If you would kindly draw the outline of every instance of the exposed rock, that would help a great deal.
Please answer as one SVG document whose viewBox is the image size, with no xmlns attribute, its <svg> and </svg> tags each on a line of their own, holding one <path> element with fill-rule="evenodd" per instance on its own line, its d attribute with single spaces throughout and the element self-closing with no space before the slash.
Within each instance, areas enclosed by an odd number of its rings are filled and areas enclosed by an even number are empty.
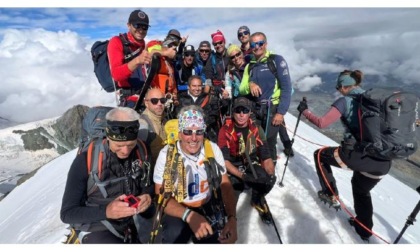
<svg viewBox="0 0 420 252">
<path fill-rule="evenodd" d="M 76 105 L 64 113 L 57 121 L 52 127 L 56 132 L 55 138 L 59 140 L 61 145 L 63 145 L 59 147 L 69 150 L 76 148 L 80 140 L 81 136 L 81 129 L 82 121 L 89 107 L 82 105 Z"/>
</svg>

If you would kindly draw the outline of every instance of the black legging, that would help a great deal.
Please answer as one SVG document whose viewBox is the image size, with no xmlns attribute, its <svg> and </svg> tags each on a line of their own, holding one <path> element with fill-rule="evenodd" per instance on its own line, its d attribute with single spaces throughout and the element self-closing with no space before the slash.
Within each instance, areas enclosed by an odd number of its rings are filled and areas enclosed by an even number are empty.
<svg viewBox="0 0 420 252">
<path fill-rule="evenodd" d="M 333 191 L 338 195 L 338 191 L 336 187 L 336 183 L 332 171 L 331 166 L 340 167 L 334 155 L 334 151 L 338 148 L 339 161 L 353 171 L 353 176 L 351 181 L 353 194 L 354 205 L 357 220 L 371 230 L 373 226 L 373 222 L 372 218 L 373 214 L 373 207 L 370 192 L 376 185 L 380 181 L 381 177 L 389 172 L 392 162 L 384 160 L 380 160 L 372 158 L 354 150 L 344 150 L 340 147 L 327 147 L 329 148 L 319 149 L 314 152 L 314 156 L 317 172 L 322 190 L 326 191 L 328 194 L 332 195 L 328 188 L 321 173 L 321 169 Z M 358 234 L 363 237 L 370 237 L 371 233 L 360 226 L 356 222 L 355 229 Z M 319 163 L 318 160 L 318 154 L 321 150 Z"/>
</svg>

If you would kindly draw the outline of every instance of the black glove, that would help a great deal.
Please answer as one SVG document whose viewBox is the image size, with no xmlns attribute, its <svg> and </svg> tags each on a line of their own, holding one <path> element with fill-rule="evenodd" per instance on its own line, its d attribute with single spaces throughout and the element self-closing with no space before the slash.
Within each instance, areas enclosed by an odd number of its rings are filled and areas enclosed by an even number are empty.
<svg viewBox="0 0 420 252">
<path fill-rule="evenodd" d="M 243 182 L 250 184 L 255 183 L 257 183 L 257 181 L 252 175 L 245 173 L 244 173 L 242 177 Z"/>
<path fill-rule="evenodd" d="M 265 190 L 266 192 L 265 191 L 266 194 L 269 193 L 274 186 L 276 182 L 277 178 L 274 174 L 272 175 L 270 175 L 266 181 L 266 186 Z"/>
<path fill-rule="evenodd" d="M 308 106 L 306 100 L 302 100 L 299 104 L 297 108 L 297 110 L 301 113 L 307 109 L 308 109 Z"/>
</svg>

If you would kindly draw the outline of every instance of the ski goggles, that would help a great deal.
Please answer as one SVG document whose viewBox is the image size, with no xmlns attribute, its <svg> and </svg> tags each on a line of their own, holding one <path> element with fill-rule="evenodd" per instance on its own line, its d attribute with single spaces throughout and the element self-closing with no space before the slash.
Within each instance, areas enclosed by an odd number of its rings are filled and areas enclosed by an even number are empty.
<svg viewBox="0 0 420 252">
<path fill-rule="evenodd" d="M 205 131 L 204 129 L 198 129 L 194 130 L 190 129 L 183 129 L 182 132 L 184 135 L 190 136 L 194 133 L 195 135 L 200 136 L 204 135 Z"/>
<path fill-rule="evenodd" d="M 138 120 L 132 121 L 111 121 L 107 120 L 107 125 L 105 131 L 106 131 L 106 135 L 110 140 L 117 141 L 129 141 L 137 139 L 137 136 L 139 129 L 140 124 L 139 124 Z"/>
<path fill-rule="evenodd" d="M 241 107 L 237 107 L 234 109 L 234 113 L 240 114 L 241 113 L 246 114 L 250 113 L 250 109 L 245 107 L 239 106 Z"/>
<path fill-rule="evenodd" d="M 150 101 L 153 105 L 157 105 L 159 102 L 164 105 L 166 103 L 167 99 L 168 98 L 164 98 L 164 97 L 162 98 L 155 98 L 145 99 L 145 101 Z"/>
<path fill-rule="evenodd" d="M 265 40 L 260 40 L 262 41 L 252 42 L 250 44 L 250 48 L 253 49 L 257 47 L 257 46 L 259 47 L 263 46 L 266 42 Z"/>
</svg>

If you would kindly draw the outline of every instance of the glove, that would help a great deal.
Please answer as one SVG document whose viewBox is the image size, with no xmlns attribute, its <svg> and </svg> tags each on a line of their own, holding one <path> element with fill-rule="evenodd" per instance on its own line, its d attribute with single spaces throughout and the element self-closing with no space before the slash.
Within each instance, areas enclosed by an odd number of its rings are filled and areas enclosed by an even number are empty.
<svg viewBox="0 0 420 252">
<path fill-rule="evenodd" d="M 243 182 L 250 184 L 257 183 L 257 181 L 252 175 L 245 173 L 244 173 L 242 177 Z"/>
<path fill-rule="evenodd" d="M 265 192 L 266 194 L 269 193 L 274 186 L 276 182 L 277 178 L 274 174 L 272 175 L 270 175 L 266 181 L 266 185 Z"/>
<path fill-rule="evenodd" d="M 299 104 L 297 108 L 297 110 L 301 113 L 303 113 L 307 108 L 308 110 L 308 106 L 306 100 L 302 100 Z"/>
</svg>

